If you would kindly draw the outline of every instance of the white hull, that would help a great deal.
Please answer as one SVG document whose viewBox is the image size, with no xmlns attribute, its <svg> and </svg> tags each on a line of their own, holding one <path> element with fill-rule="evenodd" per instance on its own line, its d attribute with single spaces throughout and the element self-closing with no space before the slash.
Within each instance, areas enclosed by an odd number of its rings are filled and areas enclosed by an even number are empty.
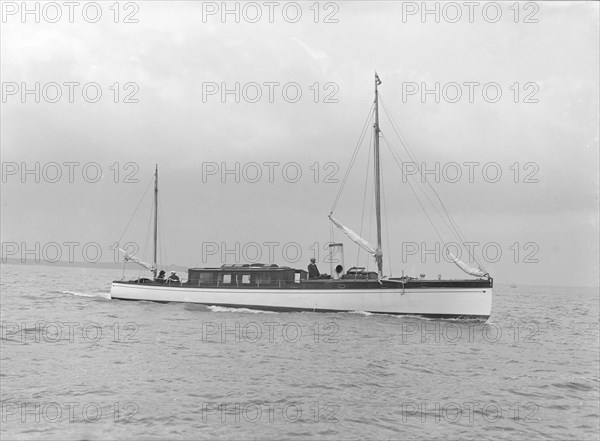
<svg viewBox="0 0 600 441">
<path fill-rule="evenodd" d="M 285 311 L 301 310 L 306 311 L 363 311 L 379 313 L 417 315 L 439 317 L 460 317 L 467 316 L 481 318 L 489 317 L 492 305 L 492 288 L 449 288 L 389 289 L 371 289 L 367 290 L 351 289 L 242 289 L 175 287 L 150 285 L 132 284 L 113 282 L 111 288 L 111 299 L 142 300 L 161 302 L 184 302 L 223 306 Z"/>
</svg>

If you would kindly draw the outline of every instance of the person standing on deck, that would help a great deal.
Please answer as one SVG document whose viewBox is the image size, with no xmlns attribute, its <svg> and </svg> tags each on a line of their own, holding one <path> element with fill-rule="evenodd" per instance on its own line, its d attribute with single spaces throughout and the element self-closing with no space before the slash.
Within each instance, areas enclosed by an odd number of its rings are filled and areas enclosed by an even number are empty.
<svg viewBox="0 0 600 441">
<path fill-rule="evenodd" d="M 316 279 L 320 277 L 320 273 L 315 262 L 316 262 L 316 258 L 311 258 L 310 261 L 311 262 L 308 266 L 308 271 L 309 279 Z"/>
</svg>

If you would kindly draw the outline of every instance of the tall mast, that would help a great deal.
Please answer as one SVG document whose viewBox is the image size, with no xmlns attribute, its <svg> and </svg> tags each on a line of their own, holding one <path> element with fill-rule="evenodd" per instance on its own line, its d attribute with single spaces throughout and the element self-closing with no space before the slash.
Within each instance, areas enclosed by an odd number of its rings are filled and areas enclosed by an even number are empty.
<svg viewBox="0 0 600 441">
<path fill-rule="evenodd" d="M 375 171 L 374 175 L 375 181 L 376 218 L 377 230 L 377 252 L 376 259 L 379 279 L 383 277 L 383 261 L 382 248 L 381 225 L 381 208 L 380 185 L 380 169 L 379 146 L 379 132 L 378 97 L 378 86 L 382 83 L 375 71 L 375 108 L 374 141 L 374 161 Z"/>
<path fill-rule="evenodd" d="M 158 277 L 157 276 L 157 246 L 158 224 L 158 166 L 156 163 L 155 174 L 154 201 L 154 223 L 153 246 L 153 270 L 154 278 Z"/>
</svg>

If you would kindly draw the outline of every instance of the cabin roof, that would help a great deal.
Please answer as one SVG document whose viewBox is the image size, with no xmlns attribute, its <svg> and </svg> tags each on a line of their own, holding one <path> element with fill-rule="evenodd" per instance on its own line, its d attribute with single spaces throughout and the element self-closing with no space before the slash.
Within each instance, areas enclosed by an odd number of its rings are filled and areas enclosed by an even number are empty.
<svg viewBox="0 0 600 441">
<path fill-rule="evenodd" d="M 225 264 L 220 267 L 206 268 L 189 268 L 189 271 L 206 272 L 256 272 L 261 271 L 278 272 L 287 271 L 306 272 L 305 270 L 301 270 L 285 266 L 279 266 L 275 264 L 267 264 L 256 263 L 252 264 Z"/>
</svg>

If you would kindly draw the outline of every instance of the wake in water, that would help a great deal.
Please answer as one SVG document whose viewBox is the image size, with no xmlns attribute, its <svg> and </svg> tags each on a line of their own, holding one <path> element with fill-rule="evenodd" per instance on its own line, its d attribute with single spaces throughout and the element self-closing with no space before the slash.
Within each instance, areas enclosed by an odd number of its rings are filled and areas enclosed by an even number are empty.
<svg viewBox="0 0 600 441">
<path fill-rule="evenodd" d="M 354 310 L 356 311 L 348 311 L 342 312 L 340 313 L 349 314 L 355 314 L 359 315 L 368 316 L 377 315 L 375 314 L 370 312 L 364 311 Z M 387 314 L 376 314 L 379 315 L 389 315 Z M 391 316 L 394 316 L 390 314 L 388 314 Z"/>
<path fill-rule="evenodd" d="M 72 291 L 66 290 L 62 291 L 58 290 L 60 291 L 49 291 L 52 293 L 59 294 L 63 294 L 84 297 L 97 297 L 106 299 L 111 300 L 110 293 L 106 292 L 97 292 L 93 293 L 85 292 Z"/>
<path fill-rule="evenodd" d="M 273 311 L 257 310 L 245 308 L 235 308 L 216 306 L 207 306 L 208 309 L 214 312 L 237 312 L 257 314 L 275 314 L 278 312 Z"/>
</svg>

